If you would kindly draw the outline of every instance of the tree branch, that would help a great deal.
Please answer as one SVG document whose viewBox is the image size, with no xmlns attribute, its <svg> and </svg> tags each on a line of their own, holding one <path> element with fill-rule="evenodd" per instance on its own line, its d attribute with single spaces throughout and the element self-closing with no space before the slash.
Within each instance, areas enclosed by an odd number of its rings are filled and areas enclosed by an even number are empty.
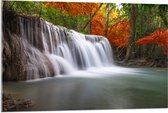
<svg viewBox="0 0 168 113">
<path fill-rule="evenodd" d="M 103 3 L 101 3 L 97 10 L 92 14 L 89 20 L 88 22 L 87 20 L 87 22 L 83 28 L 82 31 L 86 28 L 89 23 L 96 14 L 101 7 L 102 7 Z"/>
</svg>

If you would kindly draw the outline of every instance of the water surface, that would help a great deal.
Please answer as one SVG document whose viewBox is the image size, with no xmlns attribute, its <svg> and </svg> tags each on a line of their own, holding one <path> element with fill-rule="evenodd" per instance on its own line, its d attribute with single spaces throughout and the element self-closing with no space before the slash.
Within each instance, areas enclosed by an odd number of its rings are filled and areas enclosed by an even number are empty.
<svg viewBox="0 0 168 113">
<path fill-rule="evenodd" d="M 61 75 L 57 77 L 38 80 L 23 82 L 3 82 L 3 90 L 9 92 L 14 92 L 18 94 L 22 97 L 31 99 L 35 105 L 27 110 L 70 110 L 93 109 L 116 109 L 139 108 L 160 108 L 167 107 L 167 69 L 153 68 L 155 69 L 149 68 L 138 69 L 136 68 L 126 68 L 111 67 L 107 68 L 103 68 L 99 69 L 93 68 L 86 71 L 80 71 L 73 73 L 70 75 Z"/>
</svg>

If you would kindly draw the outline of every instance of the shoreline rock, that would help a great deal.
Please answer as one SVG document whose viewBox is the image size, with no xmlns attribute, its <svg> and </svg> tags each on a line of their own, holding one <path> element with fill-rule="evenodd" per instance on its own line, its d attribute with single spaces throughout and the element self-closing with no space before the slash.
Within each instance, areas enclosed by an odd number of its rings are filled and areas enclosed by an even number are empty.
<svg viewBox="0 0 168 113">
<path fill-rule="evenodd" d="M 28 108 L 32 106 L 33 106 L 33 102 L 29 99 L 23 99 L 18 97 L 18 98 L 13 95 L 14 94 L 8 93 L 3 93 L 2 98 L 3 110 L 1 111 L 23 111 Z"/>
</svg>

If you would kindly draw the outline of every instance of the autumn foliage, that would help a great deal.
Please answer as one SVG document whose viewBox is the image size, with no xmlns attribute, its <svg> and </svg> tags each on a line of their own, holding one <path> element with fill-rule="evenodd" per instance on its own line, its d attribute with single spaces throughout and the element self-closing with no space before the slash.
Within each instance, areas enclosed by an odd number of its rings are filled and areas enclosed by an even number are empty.
<svg viewBox="0 0 168 113">
<path fill-rule="evenodd" d="M 45 2 L 44 4 L 48 7 L 50 7 L 63 11 L 63 12 L 73 16 L 80 15 L 90 16 L 92 14 L 98 9 L 99 5 L 100 4 L 94 3 L 89 3 L 71 2 Z M 124 21 L 119 21 L 119 22 L 113 25 L 108 28 L 108 36 L 110 43 L 120 48 L 125 46 L 128 42 L 129 33 L 130 29 L 129 22 L 126 20 L 122 20 Z M 105 36 L 106 30 L 105 26 L 106 27 L 105 15 L 103 11 L 104 10 L 99 10 L 96 14 L 91 20 L 91 34 L 100 35 L 101 35 Z M 111 19 L 115 19 L 119 16 L 118 15 L 116 11 L 113 11 L 110 15 L 110 21 Z"/>
<path fill-rule="evenodd" d="M 72 2 L 46 2 L 44 3 L 47 7 L 49 7 L 47 6 L 52 7 L 56 9 L 62 10 L 63 12 L 73 16 L 80 15 L 89 15 L 93 13 L 94 13 L 94 11 L 98 8 L 98 4 L 96 3 L 88 3 Z"/>
<path fill-rule="evenodd" d="M 139 39 L 136 43 L 140 45 L 151 44 L 157 44 L 163 47 L 164 53 L 164 54 L 168 56 L 168 31 L 165 29 L 157 29 L 157 30 L 147 36 L 144 37 Z"/>
<path fill-rule="evenodd" d="M 108 38 L 111 44 L 112 44 L 118 47 L 119 48 L 125 47 L 127 45 L 129 36 L 130 34 L 130 25 L 128 20 L 122 20 L 124 21 L 119 21 L 119 22 L 111 26 L 110 27 L 108 31 Z"/>
<path fill-rule="evenodd" d="M 100 35 L 104 36 L 105 34 L 105 19 L 103 13 L 99 11 L 92 19 L 91 22 L 91 33 L 96 35 Z"/>
</svg>

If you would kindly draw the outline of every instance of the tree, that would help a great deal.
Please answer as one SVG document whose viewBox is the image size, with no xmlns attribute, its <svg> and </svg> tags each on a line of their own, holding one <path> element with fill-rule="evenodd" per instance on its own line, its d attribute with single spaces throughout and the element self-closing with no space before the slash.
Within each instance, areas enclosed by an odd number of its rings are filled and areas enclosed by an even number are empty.
<svg viewBox="0 0 168 113">
<path fill-rule="evenodd" d="M 85 15 L 89 16 L 90 14 L 94 13 L 97 8 L 98 8 L 98 4 L 96 3 L 87 3 L 71 2 L 45 2 L 44 4 L 47 6 L 52 7 L 56 9 L 62 10 L 63 12 L 73 16 L 80 15 Z"/>
<path fill-rule="evenodd" d="M 118 48 L 122 48 L 126 46 L 128 42 L 128 40 L 130 33 L 130 25 L 128 20 L 122 20 L 124 21 L 120 21 L 115 24 L 111 26 L 110 27 L 108 33 L 109 31 L 108 38 L 111 44 L 118 47 Z"/>
<path fill-rule="evenodd" d="M 108 32 L 109 22 L 110 8 L 110 4 L 108 3 L 107 3 L 106 7 L 107 11 L 106 9 L 107 14 L 106 15 L 106 27 L 105 36 L 107 37 L 108 36 Z"/>
<path fill-rule="evenodd" d="M 126 62 L 129 60 L 131 52 L 131 47 L 133 43 L 133 40 L 135 37 L 136 28 L 135 27 L 137 15 L 137 7 L 134 3 L 133 5 L 132 3 L 131 8 L 130 15 L 131 13 L 130 20 L 130 37 L 128 39 L 127 49 L 125 59 Z"/>
<path fill-rule="evenodd" d="M 101 35 L 105 36 L 105 19 L 102 11 L 100 11 L 92 18 L 91 23 L 91 27 L 92 25 L 91 29 L 91 33 L 97 35 Z"/>
<path fill-rule="evenodd" d="M 136 29 L 135 36 L 133 40 L 133 43 L 141 37 L 143 37 L 149 34 L 155 30 L 159 28 L 164 28 L 166 27 L 163 20 L 159 14 L 160 10 L 160 5 L 150 4 L 138 4 L 137 7 L 138 11 L 138 15 L 136 19 L 136 23 L 135 27 Z M 159 51 L 161 50 L 161 47 L 157 45 L 151 45 L 147 44 L 146 46 L 137 45 L 133 45 L 131 49 L 131 55 L 133 58 L 137 58 L 142 57 L 152 59 L 157 59 L 163 57 L 164 57 L 162 53 L 163 52 L 157 52 Z M 164 17 L 166 17 L 166 11 L 162 14 L 164 14 Z M 155 51 L 157 51 L 156 52 L 152 52 Z"/>
<path fill-rule="evenodd" d="M 100 9 L 102 7 L 103 3 L 101 3 L 97 9 L 92 15 L 90 13 L 89 19 L 85 25 L 84 26 L 82 30 L 84 30 L 87 26 L 89 23 L 89 31 L 91 35 L 91 28 L 92 30 L 91 23 L 92 19 L 97 13 Z"/>
<path fill-rule="evenodd" d="M 156 30 L 152 33 L 147 36 L 143 37 L 136 41 L 137 44 L 141 45 L 152 44 L 156 44 L 162 46 L 164 54 L 168 56 L 168 33 L 167 29 L 158 29 Z"/>
<path fill-rule="evenodd" d="M 82 22 L 77 22 L 76 20 L 76 24 L 77 28 L 76 30 L 81 31 L 81 30 L 84 31 L 85 29 L 88 25 L 88 24 L 90 25 L 89 28 L 89 33 L 91 30 L 91 21 L 92 19 L 100 8 L 101 8 L 102 4 L 98 5 L 100 4 L 94 3 L 87 3 L 71 2 L 45 2 L 44 4 L 48 7 L 52 7 L 52 8 L 60 10 L 64 13 L 74 17 L 75 15 L 75 17 L 80 16 L 86 16 L 90 19 L 85 23 L 83 28 L 81 27 L 79 30 L 79 27 L 77 27 L 82 25 L 80 25 L 78 24 Z M 81 20 L 82 19 L 78 20 L 81 21 Z"/>
</svg>

